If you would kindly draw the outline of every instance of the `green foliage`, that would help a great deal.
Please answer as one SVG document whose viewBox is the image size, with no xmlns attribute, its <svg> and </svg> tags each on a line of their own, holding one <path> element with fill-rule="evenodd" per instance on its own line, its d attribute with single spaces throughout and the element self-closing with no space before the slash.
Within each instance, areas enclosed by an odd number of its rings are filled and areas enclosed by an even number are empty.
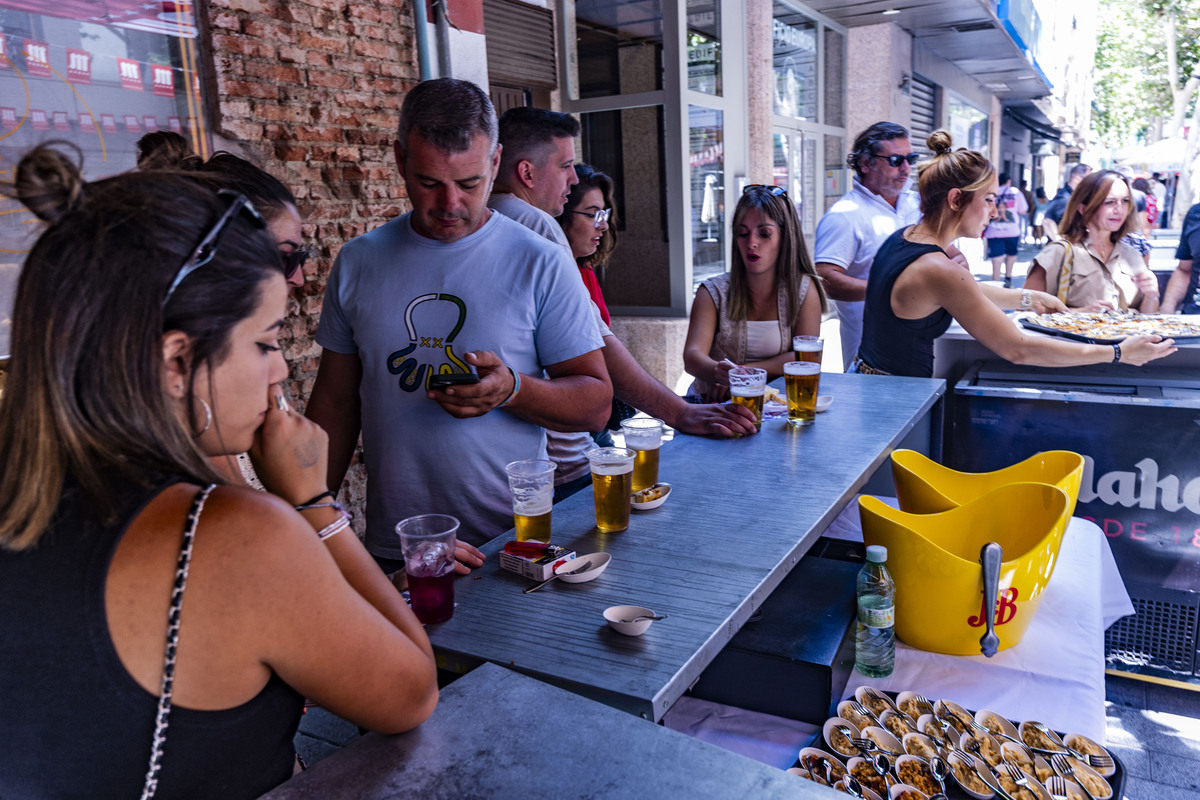
<svg viewBox="0 0 1200 800">
<path fill-rule="evenodd" d="M 1101 23 L 1097 44 L 1095 93 L 1093 123 L 1098 133 L 1109 141 L 1131 143 L 1136 139 L 1144 140 L 1155 116 L 1169 121 L 1173 110 L 1173 96 L 1167 60 L 1167 40 L 1164 24 L 1169 11 L 1175 13 L 1179 84 L 1175 89 L 1181 89 L 1191 72 L 1200 66 L 1200 0 L 1101 0 L 1099 4 Z"/>
</svg>

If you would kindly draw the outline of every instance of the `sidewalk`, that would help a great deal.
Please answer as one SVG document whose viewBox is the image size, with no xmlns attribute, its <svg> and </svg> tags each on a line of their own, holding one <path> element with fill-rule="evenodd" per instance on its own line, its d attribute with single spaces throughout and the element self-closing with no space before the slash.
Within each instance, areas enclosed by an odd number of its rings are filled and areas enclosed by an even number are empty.
<svg viewBox="0 0 1200 800">
<path fill-rule="evenodd" d="M 1174 255 L 1179 242 L 1180 230 L 1156 229 L 1150 241 L 1152 246 L 1150 265 L 1152 270 L 1159 272 L 1169 272 L 1174 270 L 1178 263 Z M 991 280 L 992 276 L 991 262 L 983 256 L 987 249 L 982 240 L 961 240 L 959 244 L 963 251 L 967 255 L 971 265 L 971 270 L 978 280 Z M 1021 287 L 1033 259 L 1042 248 L 1029 242 L 1021 242 L 1013 271 L 1013 286 Z"/>
</svg>

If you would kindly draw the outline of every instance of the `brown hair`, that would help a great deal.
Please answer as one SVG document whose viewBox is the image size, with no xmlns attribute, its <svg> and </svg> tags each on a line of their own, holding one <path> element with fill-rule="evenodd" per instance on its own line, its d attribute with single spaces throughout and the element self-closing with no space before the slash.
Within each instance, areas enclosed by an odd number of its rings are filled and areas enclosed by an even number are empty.
<svg viewBox="0 0 1200 800">
<path fill-rule="evenodd" d="M 1074 244 L 1081 244 L 1087 233 L 1087 227 L 1090 221 L 1107 199 L 1113 185 L 1118 179 L 1125 184 L 1130 202 L 1130 209 L 1120 229 L 1110 235 L 1111 241 L 1115 242 L 1135 229 L 1136 223 L 1133 211 L 1133 195 L 1127 178 L 1120 173 L 1112 170 L 1100 170 L 1087 175 L 1073 191 L 1065 209 L 1059 234 Z"/>
<path fill-rule="evenodd" d="M 777 225 L 781 236 L 776 265 L 777 285 L 786 295 L 787 323 L 793 326 L 800 312 L 800 288 L 803 275 L 809 276 L 814 289 L 818 292 L 822 313 L 828 309 L 825 290 L 809 254 L 795 207 L 786 194 L 773 194 L 768 187 L 750 186 L 743 194 L 736 207 L 731 226 L 735 236 L 738 228 L 746 214 L 752 210 L 759 210 Z M 746 267 L 739 247 L 733 246 L 732 253 L 729 318 L 739 320 L 746 320 L 751 305 L 746 276 Z"/>
<path fill-rule="evenodd" d="M 952 150 L 952 138 L 946 130 L 938 130 L 929 135 L 926 141 L 927 146 L 934 155 L 932 159 L 918 165 L 918 188 L 920 196 L 920 208 L 923 216 L 936 230 L 941 231 L 955 224 L 976 193 L 990 185 L 996 174 L 994 166 L 980 153 L 963 148 Z M 952 189 L 960 189 L 962 200 L 958 209 L 951 209 L 947 197 Z"/>
<path fill-rule="evenodd" d="M 615 183 L 609 175 L 589 165 L 577 163 L 574 167 L 578 180 L 570 189 L 563 213 L 556 218 L 565 234 L 573 219 L 572 215 L 580 206 L 587 191 L 593 188 L 600 189 L 604 204 L 610 211 L 607 229 L 602 233 L 600 241 L 595 253 L 577 260 L 581 266 L 585 265 L 594 268 L 604 268 L 617 244 L 617 221 L 615 203 Z"/>
<path fill-rule="evenodd" d="M 270 233 L 252 224 L 242 212 L 229 224 L 211 261 L 187 276 L 164 305 L 168 285 L 228 206 L 215 192 L 196 179 L 172 172 L 137 171 L 86 184 L 78 164 L 56 148 L 42 145 L 23 157 L 11 190 L 36 216 L 49 223 L 30 251 L 19 277 L 13 313 L 9 376 L 0 404 L 0 450 L 6 457 L 0 472 L 0 547 L 16 551 L 34 545 L 50 523 L 68 480 L 79 488 L 89 511 L 104 524 L 114 524 L 118 503 L 113 482 L 123 480 L 147 486 L 155 475 L 182 474 L 207 482 L 221 482 L 163 390 L 163 334 L 179 330 L 190 338 L 190 382 L 202 365 L 215 366 L 227 355 L 229 331 L 257 308 L 263 281 L 283 267 Z"/>
</svg>

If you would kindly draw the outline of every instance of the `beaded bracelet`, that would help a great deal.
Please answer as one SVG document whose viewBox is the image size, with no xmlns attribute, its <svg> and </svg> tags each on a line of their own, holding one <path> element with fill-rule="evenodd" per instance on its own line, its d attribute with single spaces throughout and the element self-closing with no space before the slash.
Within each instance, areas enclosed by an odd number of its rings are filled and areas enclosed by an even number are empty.
<svg viewBox="0 0 1200 800">
<path fill-rule="evenodd" d="M 322 541 L 326 540 L 350 526 L 350 518 L 344 515 L 334 522 L 318 531 L 317 532 L 318 539 Z"/>
<path fill-rule="evenodd" d="M 351 516 L 349 512 L 339 503 L 335 501 L 321 503 L 312 503 L 300 506 L 296 506 L 295 510 L 300 511 L 321 508 L 334 508 L 347 517 Z"/>
<path fill-rule="evenodd" d="M 1119 363 L 1121 360 L 1121 349 L 1119 344 L 1113 344 L 1114 355 L 1112 363 Z"/>
<path fill-rule="evenodd" d="M 1019 308 L 1021 310 L 1029 310 L 1032 306 L 1032 291 L 1027 289 L 1022 291 L 1021 300 Z"/>
<path fill-rule="evenodd" d="M 505 407 L 511 404 L 516 397 L 520 389 L 521 377 L 519 372 L 509 365 L 508 367 L 507 367 L 512 374 L 514 379 L 514 387 L 507 399 L 502 402 L 499 407 Z"/>
</svg>

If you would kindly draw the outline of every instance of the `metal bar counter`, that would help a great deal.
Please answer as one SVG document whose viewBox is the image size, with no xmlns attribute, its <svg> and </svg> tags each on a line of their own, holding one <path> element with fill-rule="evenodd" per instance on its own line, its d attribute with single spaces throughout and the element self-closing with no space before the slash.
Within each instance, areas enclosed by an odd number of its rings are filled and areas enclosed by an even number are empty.
<svg viewBox="0 0 1200 800">
<path fill-rule="evenodd" d="M 444 689 L 434 715 L 417 729 L 394 737 L 369 733 L 264 796 L 264 800 L 421 798 L 428 800 L 471 798 L 627 797 L 700 798 L 756 797 L 807 799 L 834 796 L 831 790 L 785 772 L 587 700 L 494 665 L 486 665 Z"/>
<path fill-rule="evenodd" d="M 605 550 L 613 556 L 607 570 L 592 582 L 572 585 L 558 580 L 532 594 L 521 593 L 531 581 L 500 569 L 497 554 L 514 535 L 511 531 L 483 547 L 489 558 L 483 567 L 456 582 L 457 608 L 451 621 L 427 628 L 442 668 L 465 673 L 487 660 L 657 722 L 775 588 L 852 497 L 914 429 L 936 436 L 941 424 L 928 420 L 945 387 L 943 380 L 827 374 L 821 378 L 821 392 L 835 397 L 832 406 L 811 427 L 794 431 L 784 420 L 768 420 L 759 434 L 729 442 L 680 435 L 661 447 L 660 480 L 672 484 L 672 495 L 661 508 L 632 514 L 629 530 L 610 535 L 595 529 L 592 492 L 587 488 L 553 508 L 553 542 L 584 554 Z M 601 615 L 606 607 L 625 604 L 639 605 L 671 615 L 634 639 L 611 631 Z"/>
</svg>

